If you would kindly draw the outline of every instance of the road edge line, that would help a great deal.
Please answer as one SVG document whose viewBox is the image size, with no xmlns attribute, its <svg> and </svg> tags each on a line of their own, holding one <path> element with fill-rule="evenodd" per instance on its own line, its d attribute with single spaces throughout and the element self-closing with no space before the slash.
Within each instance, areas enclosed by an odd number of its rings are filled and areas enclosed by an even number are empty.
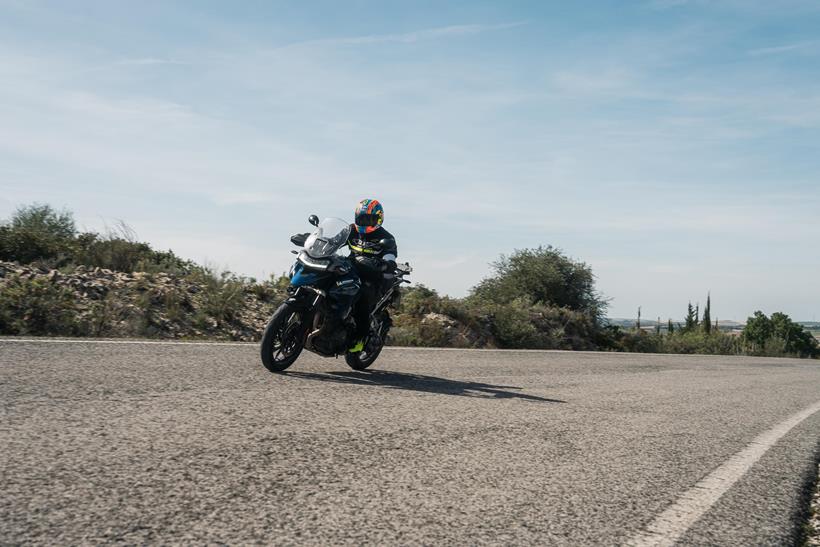
<svg viewBox="0 0 820 547">
<path fill-rule="evenodd" d="M 650 353 L 610 351 L 542 349 L 468 348 L 405 346 L 389 346 L 384 346 L 384 350 L 392 351 L 447 352 L 485 352 L 489 353 L 500 352 L 507 354 L 523 353 L 546 354 L 596 355 L 658 357 L 670 357 L 696 359 L 701 358 L 749 359 L 763 361 L 772 361 L 778 363 L 782 361 L 790 361 L 802 364 L 812 364 L 813 359 L 803 359 L 792 357 L 766 357 L 739 355 Z M 119 339 L 75 338 L 53 338 L 47 337 L 23 338 L 0 336 L 0 344 L 5 342 L 20 343 L 116 344 L 139 344 L 205 346 L 230 346 L 243 347 L 258 346 L 260 342 L 232 341 L 183 340 L 141 339 Z"/>
<path fill-rule="evenodd" d="M 632 537 L 626 544 L 632 547 L 672 547 L 720 498 L 727 491 L 750 470 L 757 461 L 784 436 L 795 427 L 816 413 L 820 411 L 820 400 L 793 415 L 756 437 L 742 450 L 736 453 L 688 490 L 679 496 L 675 502 L 661 513 L 642 531 Z"/>
</svg>

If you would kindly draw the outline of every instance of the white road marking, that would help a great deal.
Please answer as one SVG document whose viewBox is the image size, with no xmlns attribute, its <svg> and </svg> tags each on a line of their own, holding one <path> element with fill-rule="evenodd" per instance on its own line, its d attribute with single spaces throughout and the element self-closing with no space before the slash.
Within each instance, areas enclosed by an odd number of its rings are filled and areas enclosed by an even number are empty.
<svg viewBox="0 0 820 547">
<path fill-rule="evenodd" d="M 197 341 L 161 340 L 119 340 L 84 338 L 71 339 L 63 338 L 10 338 L 0 337 L 0 343 L 6 342 L 27 343 L 54 343 L 77 344 L 129 344 L 184 345 L 227 346 L 247 346 L 258 345 L 260 342 L 219 342 Z M 385 350 L 420 351 L 489 352 L 520 353 L 571 353 L 578 354 L 583 353 L 598 354 L 602 352 L 563 350 L 502 349 L 468 348 L 411 347 L 394 346 L 385 346 Z"/>
<path fill-rule="evenodd" d="M 219 346 L 242 346 L 255 345 L 258 343 L 242 342 L 221 342 L 173 341 L 151 340 L 109 340 L 87 339 L 60 339 L 42 338 L 30 339 L 8 338 L 0 338 L 0 343 L 10 342 L 17 343 L 43 343 L 66 344 L 116 344 L 149 345 L 183 345 L 187 346 L 194 345 Z"/>
<path fill-rule="evenodd" d="M 796 426 L 820 410 L 820 400 L 807 408 L 793 415 L 757 437 L 741 450 L 680 496 L 677 501 L 660 514 L 647 526 L 646 530 L 634 536 L 627 544 L 634 547 L 657 547 L 674 545 L 689 529 L 701 517 L 779 440 Z"/>
<path fill-rule="evenodd" d="M 501 352 L 506 354 L 525 353 L 590 355 L 629 356 L 657 357 L 670 356 L 695 359 L 706 357 L 719 357 L 727 359 L 743 359 L 762 360 L 771 358 L 739 356 L 715 355 L 708 356 L 696 354 L 679 354 L 616 352 L 583 350 L 514 349 L 422 347 L 396 346 L 385 346 L 384 350 L 393 351 L 461 352 Z M 219 342 L 197 341 L 159 340 L 122 340 L 83 338 L 72 339 L 62 338 L 17 338 L 0 336 L 0 344 L 5 342 L 28 343 L 56 343 L 79 344 L 131 344 L 138 345 L 145 344 L 168 345 L 238 346 L 249 346 L 258 345 L 260 342 Z M 797 359 L 781 358 L 773 358 L 778 362 L 786 360 L 797 361 Z"/>
</svg>

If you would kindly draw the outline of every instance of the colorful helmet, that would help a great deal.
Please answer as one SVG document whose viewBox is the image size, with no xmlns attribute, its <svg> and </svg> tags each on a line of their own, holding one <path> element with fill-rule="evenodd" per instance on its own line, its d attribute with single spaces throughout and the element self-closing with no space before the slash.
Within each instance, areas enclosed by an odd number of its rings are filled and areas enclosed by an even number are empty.
<svg viewBox="0 0 820 547">
<path fill-rule="evenodd" d="M 382 206 L 377 200 L 369 199 L 364 199 L 358 205 L 355 211 L 355 218 L 354 222 L 357 228 L 359 233 L 364 234 L 371 233 L 378 229 L 382 224 L 384 219 L 384 211 Z"/>
</svg>

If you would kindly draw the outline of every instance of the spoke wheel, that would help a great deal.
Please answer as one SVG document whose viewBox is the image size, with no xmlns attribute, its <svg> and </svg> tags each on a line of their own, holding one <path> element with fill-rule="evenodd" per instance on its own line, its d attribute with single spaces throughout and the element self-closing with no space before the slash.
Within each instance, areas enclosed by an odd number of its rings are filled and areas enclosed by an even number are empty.
<svg viewBox="0 0 820 547">
<path fill-rule="evenodd" d="M 291 309 L 284 303 L 275 313 L 265 330 L 260 347 L 262 361 L 265 367 L 272 372 L 280 372 L 288 368 L 298 357 L 303 348 L 303 339 L 304 327 L 300 314 Z"/>
</svg>

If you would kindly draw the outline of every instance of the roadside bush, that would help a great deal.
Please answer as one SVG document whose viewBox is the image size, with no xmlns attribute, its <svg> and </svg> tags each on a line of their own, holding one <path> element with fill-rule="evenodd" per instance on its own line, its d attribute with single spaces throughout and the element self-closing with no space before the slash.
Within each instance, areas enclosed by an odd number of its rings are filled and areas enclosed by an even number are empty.
<svg viewBox="0 0 820 547">
<path fill-rule="evenodd" d="M 402 295 L 398 310 L 394 317 L 394 325 L 391 331 L 389 343 L 393 345 L 432 347 L 480 347 L 495 346 L 486 321 L 477 311 L 468 307 L 463 300 L 439 296 L 436 291 L 420 284 L 416 286 L 402 289 Z"/>
<path fill-rule="evenodd" d="M 773 313 L 770 318 L 760 311 L 756 311 L 753 316 L 749 317 L 742 333 L 742 337 L 747 352 L 754 355 L 773 356 L 792 355 L 800 357 L 820 357 L 820 345 L 815 337 L 801 325 L 792 321 L 789 316 L 780 312 Z"/>
<path fill-rule="evenodd" d="M 65 211 L 58 211 L 47 205 L 34 204 L 18 208 L 9 221 L 0 224 L 0 260 L 17 261 L 22 263 L 43 262 L 50 267 L 58 266 L 70 260 L 74 250 L 74 241 L 76 229 L 72 213 Z"/>
<path fill-rule="evenodd" d="M 71 291 L 54 283 L 46 278 L 25 278 L 15 275 L 6 280 L 5 284 L 0 287 L 0 333 L 12 335 L 75 335 L 79 329 L 76 319 L 77 308 Z"/>
<path fill-rule="evenodd" d="M 494 275 L 482 281 L 472 290 L 469 300 L 476 303 L 503 305 L 522 298 L 534 304 L 566 309 L 587 314 L 595 323 L 601 319 L 606 307 L 606 302 L 596 291 L 594 285 L 595 279 L 591 269 L 587 264 L 570 259 L 558 249 L 548 246 L 535 249 L 516 250 L 509 256 L 503 256 L 496 262 L 492 264 Z"/>
<path fill-rule="evenodd" d="M 141 319 L 138 327 L 124 328 L 120 326 L 121 321 L 130 326 L 134 324 L 133 317 L 133 311 L 128 308 L 122 300 L 109 293 L 103 298 L 92 303 L 88 310 L 87 316 L 82 326 L 82 334 L 90 336 L 101 337 L 119 334 L 140 335 L 143 331 Z"/>
<path fill-rule="evenodd" d="M 401 289 L 401 299 L 399 307 L 399 313 L 417 316 L 422 316 L 429 313 L 441 313 L 442 303 L 442 299 L 434 289 L 431 289 L 422 284 L 418 284 L 414 286 Z"/>
<path fill-rule="evenodd" d="M 179 258 L 171 251 L 156 251 L 148 244 L 137 241 L 135 232 L 121 221 L 104 234 L 90 233 L 78 234 L 72 213 L 67 211 L 58 211 L 48 205 L 34 204 L 18 208 L 9 220 L 0 225 L 0 260 L 13 261 L 23 264 L 40 263 L 49 268 L 59 268 L 72 265 L 82 265 L 124 272 L 142 271 L 152 273 L 188 274 L 202 268 L 193 262 Z"/>
<path fill-rule="evenodd" d="M 649 333 L 645 331 L 626 331 L 616 326 L 611 326 L 606 329 L 608 340 L 607 347 L 619 351 L 646 353 L 695 354 L 728 355 L 743 354 L 742 344 L 738 338 L 718 331 L 707 333 L 700 331 L 677 331 L 670 334 Z"/>
<path fill-rule="evenodd" d="M 533 348 L 542 347 L 541 338 L 538 331 L 532 321 L 530 305 L 525 299 L 519 298 L 513 300 L 504 306 L 493 305 L 488 311 L 492 331 L 501 348 Z"/>
<path fill-rule="evenodd" d="M 489 305 L 483 309 L 488 317 L 493 336 L 497 340 L 499 347 L 506 348 L 547 349 L 573 349 L 578 350 L 597 349 L 596 342 L 600 328 L 594 319 L 584 313 L 563 308 L 530 302 L 524 298 L 517 298 L 504 305 L 498 304 Z"/>
<path fill-rule="evenodd" d="M 618 327 L 614 327 L 613 333 L 615 337 L 614 343 L 609 347 L 618 351 L 646 353 L 664 353 L 664 341 L 662 336 L 652 333 L 648 333 L 642 330 L 636 331 L 626 331 Z"/>
<path fill-rule="evenodd" d="M 699 354 L 726 355 L 734 355 L 743 354 L 742 345 L 737 337 L 714 331 L 710 333 L 694 331 L 690 332 L 672 333 L 672 335 L 662 336 L 658 335 L 662 340 L 660 351 L 664 353 Z"/>
<path fill-rule="evenodd" d="M 447 326 L 441 322 L 421 319 L 411 316 L 406 315 L 402 316 L 397 316 L 391 329 L 389 343 L 392 345 L 422 347 L 446 347 L 450 346 Z"/>
<path fill-rule="evenodd" d="M 287 276 L 282 275 L 278 277 L 271 276 L 271 280 L 258 283 L 252 281 L 246 285 L 248 292 L 255 295 L 259 301 L 269 303 L 276 307 L 286 299 L 286 290 L 290 281 Z"/>
<path fill-rule="evenodd" d="M 212 269 L 203 268 L 203 271 L 194 273 L 188 278 L 202 286 L 202 304 L 200 311 L 216 321 L 218 326 L 235 321 L 244 304 L 245 283 L 230 272 L 226 271 L 219 274 Z M 206 326 L 207 322 L 200 318 L 200 324 Z"/>
<path fill-rule="evenodd" d="M 150 273 L 165 273 L 185 275 L 200 270 L 200 266 L 190 261 L 179 258 L 171 251 L 157 251 L 151 248 L 149 244 L 137 241 L 134 233 L 126 224 L 121 223 L 114 229 L 109 230 L 107 234 L 87 233 L 80 234 L 76 239 L 74 252 L 71 258 L 73 263 L 93 267 L 98 267 L 115 271 L 128 272 L 140 271 Z"/>
</svg>

